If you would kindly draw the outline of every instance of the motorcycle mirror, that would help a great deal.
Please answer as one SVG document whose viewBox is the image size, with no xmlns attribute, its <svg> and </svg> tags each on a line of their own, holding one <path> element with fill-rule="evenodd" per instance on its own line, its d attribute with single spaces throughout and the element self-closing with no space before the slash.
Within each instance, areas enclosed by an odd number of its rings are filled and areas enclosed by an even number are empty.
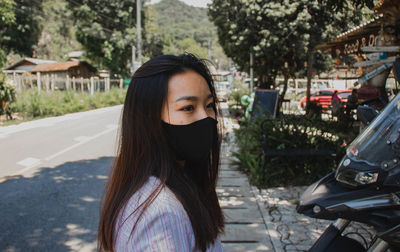
<svg viewBox="0 0 400 252">
<path fill-rule="evenodd" d="M 367 125 L 372 122 L 372 121 L 379 113 L 374 107 L 367 105 L 359 105 L 357 109 L 357 118 L 363 123 Z"/>
</svg>

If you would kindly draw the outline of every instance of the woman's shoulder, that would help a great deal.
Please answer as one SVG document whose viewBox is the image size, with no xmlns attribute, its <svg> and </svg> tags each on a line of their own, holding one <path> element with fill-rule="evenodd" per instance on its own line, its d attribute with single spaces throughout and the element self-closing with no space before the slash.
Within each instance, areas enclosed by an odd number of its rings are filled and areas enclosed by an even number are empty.
<svg viewBox="0 0 400 252">
<path fill-rule="evenodd" d="M 131 197 L 116 223 L 117 233 L 115 244 L 116 250 L 127 251 L 195 251 L 195 238 L 189 217 L 182 205 L 171 190 L 166 186 L 162 185 L 161 181 L 155 177 L 150 177 L 148 181 Z M 159 186 L 163 186 L 150 204 L 140 217 L 142 204 Z M 206 251 L 224 251 L 221 243 L 218 238 Z M 133 227 L 136 225 L 135 231 L 132 233 Z"/>
<path fill-rule="evenodd" d="M 161 185 L 161 181 L 154 177 L 151 177 L 140 190 L 133 195 L 123 210 L 116 224 L 117 232 L 116 243 L 116 247 L 122 250 L 131 251 L 171 251 L 171 248 L 178 248 L 183 251 L 190 251 L 193 249 L 195 240 L 190 220 L 182 205 L 172 192 L 164 185 L 151 202 L 143 212 L 143 204 L 154 191 Z M 133 226 L 136 226 L 135 230 L 132 234 Z"/>
<path fill-rule="evenodd" d="M 162 219 L 167 219 L 174 218 L 179 221 L 181 225 L 185 226 L 185 230 L 190 231 L 191 229 L 191 225 L 190 220 L 183 206 L 170 189 L 166 186 L 156 177 L 150 177 L 146 183 L 133 195 L 131 197 L 123 209 L 122 209 L 116 224 L 124 229 L 132 230 L 137 221 L 138 227 L 142 223 L 147 223 L 157 221 L 165 221 Z M 153 198 L 147 203 L 146 201 L 149 197 Z M 152 193 L 155 196 L 151 197 Z M 161 188 L 161 190 L 157 189 Z"/>
<path fill-rule="evenodd" d="M 154 197 L 150 205 L 149 204 L 146 210 L 146 213 L 155 210 L 159 213 L 160 211 L 165 212 L 173 212 L 180 213 L 183 211 L 185 211 L 182 205 L 175 195 L 167 186 L 163 185 L 161 181 L 157 177 L 151 176 L 145 184 L 133 195 L 131 197 L 126 206 L 126 210 L 130 212 L 138 208 L 145 201 L 154 193 L 155 193 Z M 156 189 L 161 188 L 161 191 Z"/>
</svg>

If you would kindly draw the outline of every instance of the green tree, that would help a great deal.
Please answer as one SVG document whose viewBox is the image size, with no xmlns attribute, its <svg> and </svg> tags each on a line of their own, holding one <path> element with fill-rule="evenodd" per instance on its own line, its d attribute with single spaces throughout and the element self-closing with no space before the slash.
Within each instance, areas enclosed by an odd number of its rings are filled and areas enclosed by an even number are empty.
<svg viewBox="0 0 400 252">
<path fill-rule="evenodd" d="M 198 8 L 186 5 L 186 4 L 178 0 L 164 0 L 159 3 L 154 5 L 155 10 L 159 13 L 158 24 L 162 29 L 164 33 L 169 35 L 173 41 L 181 41 L 187 38 L 191 38 L 201 45 L 206 46 L 207 40 L 212 34 L 216 35 L 215 28 L 208 19 L 206 8 Z"/>
<path fill-rule="evenodd" d="M 40 36 L 40 31 L 41 29 L 39 23 L 43 16 L 42 7 L 42 0 L 37 0 L 33 1 L 29 0 L 2 0 L 0 6 L 1 11 L 0 40 L 0 46 L 6 55 L 13 51 L 19 54 L 29 56 L 33 56 L 34 47 L 37 43 Z"/>
<path fill-rule="evenodd" d="M 13 9 L 14 4 L 15 6 L 15 2 L 12 0 L 2 0 L 0 3 L 0 33 L 3 34 L 4 30 L 9 26 L 15 23 L 15 15 Z M 6 60 L 6 49 L 1 46 L 0 48 L 0 68 L 2 68 Z M 1 41 L 0 44 L 1 45 Z"/>
<path fill-rule="evenodd" d="M 275 84 L 275 78 L 279 75 L 283 76 L 285 81 L 284 91 L 281 95 L 281 102 L 285 93 L 288 79 L 301 76 L 307 74 L 308 82 L 307 96 L 309 97 L 309 90 L 313 71 L 322 71 L 328 68 L 329 58 L 314 50 L 315 46 L 331 39 L 350 28 L 360 24 L 365 16 L 365 12 L 362 5 L 370 1 L 355 0 L 351 1 L 316 0 L 288 0 L 284 1 L 278 0 L 269 1 L 251 0 L 233 0 L 228 2 L 221 0 L 214 0 L 209 9 L 209 16 L 217 27 L 219 40 L 226 54 L 234 60 L 245 71 L 249 71 L 249 53 L 254 54 L 254 72 L 258 79 L 258 86 L 265 88 L 272 88 Z M 360 7 L 356 8 L 357 3 Z"/>
<path fill-rule="evenodd" d="M 211 19 L 217 27 L 219 40 L 227 55 L 233 59 L 244 70 L 249 70 L 249 51 L 253 53 L 255 61 L 254 69 L 261 87 L 271 88 L 277 75 L 281 75 L 287 78 L 305 73 L 304 68 L 305 62 L 316 45 L 331 38 L 350 27 L 359 24 L 361 11 L 352 7 L 349 3 L 343 3 L 339 6 L 334 6 L 328 1 L 318 0 L 282 1 L 278 0 L 265 2 L 257 0 L 235 0 L 228 2 L 221 0 L 214 0 L 210 6 L 209 13 Z M 315 65 L 314 68 L 323 68 L 327 66 Z"/>
<path fill-rule="evenodd" d="M 149 5 L 145 7 L 145 13 L 146 19 L 145 26 L 146 34 L 144 39 L 143 44 L 144 55 L 150 58 L 163 54 L 164 44 L 164 38 L 161 30 L 157 22 L 159 17 L 154 5 Z"/>
<path fill-rule="evenodd" d="M 67 53 L 76 50 L 80 50 L 82 46 L 80 44 L 76 39 L 75 35 L 76 29 L 75 29 L 72 17 L 72 13 L 65 0 L 44 0 L 43 7 L 44 18 L 40 24 L 42 28 L 41 34 L 38 43 L 34 46 L 37 58 L 52 59 L 62 61 Z"/>
<path fill-rule="evenodd" d="M 319 67 L 315 63 L 319 52 L 315 52 L 314 48 L 319 44 L 329 41 L 341 33 L 350 29 L 371 18 L 371 12 L 362 6 L 372 6 L 372 0 L 351 0 L 345 1 L 323 0 L 314 0 L 314 4 L 312 1 L 305 5 L 310 16 L 299 22 L 308 22 L 311 24 L 309 28 L 304 31 L 309 35 L 308 44 L 306 48 L 307 62 L 307 111 L 309 107 L 310 89 L 313 68 Z"/>
<path fill-rule="evenodd" d="M 157 23 L 163 38 L 163 53 L 170 54 L 179 54 L 185 51 L 190 51 L 197 54 L 202 57 L 208 58 L 208 41 L 211 41 L 211 60 L 222 68 L 227 69 L 229 65 L 227 58 L 218 42 L 216 27 L 209 21 L 206 8 L 202 8 L 189 6 L 178 0 L 164 0 L 159 3 L 153 5 L 157 13 Z"/>
<path fill-rule="evenodd" d="M 2 0 L 0 3 L 0 27 L 4 27 L 11 24 L 15 23 L 15 15 L 13 9 L 14 4 L 15 6 L 15 2 L 12 0 Z"/>
<path fill-rule="evenodd" d="M 136 2 L 131 0 L 84 0 L 80 1 L 72 0 L 67 0 L 75 18 L 76 26 L 76 35 L 78 40 L 83 46 L 87 53 L 87 57 L 100 67 L 110 69 L 113 74 L 118 74 L 126 76 L 129 75 L 129 64 L 131 57 L 131 49 L 132 45 L 136 45 Z M 142 10 L 142 25 L 144 22 L 145 16 Z M 145 37 L 145 31 L 143 31 L 141 36 Z"/>
<path fill-rule="evenodd" d="M 185 39 L 179 43 L 180 51 L 180 53 L 188 52 L 196 55 L 200 57 L 201 58 L 207 58 L 207 49 L 198 45 L 195 40 L 188 38 Z"/>
</svg>

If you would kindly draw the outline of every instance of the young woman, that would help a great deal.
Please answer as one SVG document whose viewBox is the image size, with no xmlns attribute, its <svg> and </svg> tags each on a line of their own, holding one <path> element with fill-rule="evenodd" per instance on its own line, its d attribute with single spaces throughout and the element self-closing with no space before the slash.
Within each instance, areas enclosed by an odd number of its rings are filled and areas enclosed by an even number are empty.
<svg viewBox="0 0 400 252">
<path fill-rule="evenodd" d="M 166 55 L 157 57 L 147 62 L 135 72 L 127 92 L 123 110 L 120 146 L 106 189 L 100 218 L 98 237 L 100 251 L 222 251 L 223 247 L 217 237 L 223 231 L 224 220 L 215 189 L 217 180 L 221 137 L 217 122 L 218 116 L 217 101 L 212 79 L 208 69 L 203 61 L 190 54 L 185 54 L 180 56 Z"/>
</svg>

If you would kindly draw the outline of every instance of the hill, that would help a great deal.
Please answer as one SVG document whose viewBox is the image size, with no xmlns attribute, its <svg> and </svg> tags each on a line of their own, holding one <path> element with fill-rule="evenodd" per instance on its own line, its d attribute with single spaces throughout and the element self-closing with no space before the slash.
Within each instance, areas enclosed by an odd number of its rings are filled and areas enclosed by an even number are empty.
<svg viewBox="0 0 400 252">
<path fill-rule="evenodd" d="M 178 0 L 165 0 L 153 5 L 158 14 L 157 25 L 163 30 L 164 35 L 170 36 L 174 41 L 181 41 L 187 38 L 195 39 L 194 40 L 203 46 L 207 46 L 208 37 L 216 41 L 217 37 L 216 34 L 216 30 L 213 24 L 209 20 L 207 14 L 207 9 L 203 8 L 190 6 Z"/>
<path fill-rule="evenodd" d="M 204 58 L 208 58 L 208 43 L 210 40 L 211 50 L 211 59 L 218 69 L 229 69 L 229 61 L 218 42 L 216 28 L 212 22 L 210 22 L 207 13 L 207 8 L 196 7 L 190 6 L 178 0 L 162 0 L 162 1 L 151 6 L 154 11 L 154 21 L 160 32 L 164 38 L 164 44 L 163 53 L 179 54 L 185 51 L 191 52 Z"/>
</svg>

